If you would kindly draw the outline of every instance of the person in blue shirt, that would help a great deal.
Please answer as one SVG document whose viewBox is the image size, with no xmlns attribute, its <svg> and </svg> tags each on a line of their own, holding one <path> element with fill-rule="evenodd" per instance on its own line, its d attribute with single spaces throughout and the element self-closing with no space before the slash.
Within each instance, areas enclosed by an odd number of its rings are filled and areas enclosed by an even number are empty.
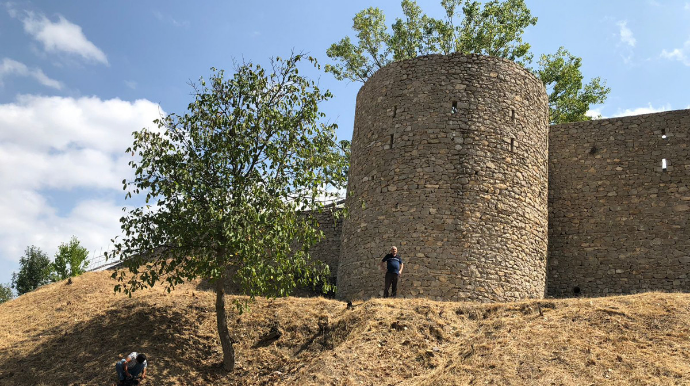
<svg viewBox="0 0 690 386">
<path fill-rule="evenodd" d="M 131 354 L 117 362 L 115 366 L 119 381 L 119 385 L 135 384 L 139 384 L 138 381 L 146 378 L 147 360 L 146 356 L 143 354 L 139 354 L 136 352 L 132 352 Z"/>
<path fill-rule="evenodd" d="M 384 268 L 384 264 L 386 264 L 385 286 L 384 293 L 384 298 L 389 297 L 389 289 L 392 285 L 392 297 L 396 297 L 397 293 L 397 286 L 399 277 L 403 270 L 404 265 L 396 246 L 392 246 L 389 253 L 381 260 L 380 267 L 382 271 Z"/>
</svg>

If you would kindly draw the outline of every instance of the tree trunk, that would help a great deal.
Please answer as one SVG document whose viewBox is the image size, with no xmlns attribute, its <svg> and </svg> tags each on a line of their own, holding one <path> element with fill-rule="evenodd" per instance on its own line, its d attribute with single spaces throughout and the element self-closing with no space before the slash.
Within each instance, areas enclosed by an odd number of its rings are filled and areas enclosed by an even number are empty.
<svg viewBox="0 0 690 386">
<path fill-rule="evenodd" d="M 224 271 L 216 281 L 216 303 L 217 325 L 218 332 L 222 347 L 223 353 L 223 366 L 226 371 L 233 371 L 235 364 L 235 356 L 232 339 L 230 338 L 226 315 L 225 304 L 225 274 Z"/>
</svg>

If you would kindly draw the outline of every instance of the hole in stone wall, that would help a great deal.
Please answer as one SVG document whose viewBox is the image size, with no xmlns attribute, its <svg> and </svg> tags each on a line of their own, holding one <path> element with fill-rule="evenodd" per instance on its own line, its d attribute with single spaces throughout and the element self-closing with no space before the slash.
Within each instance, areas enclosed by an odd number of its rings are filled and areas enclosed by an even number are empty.
<svg viewBox="0 0 690 386">
<path fill-rule="evenodd" d="M 458 104 L 457 101 L 453 101 L 452 104 L 452 108 L 451 110 L 452 114 L 456 114 L 458 111 L 458 106 L 457 108 Z"/>
<path fill-rule="evenodd" d="M 667 169 L 667 161 L 666 159 L 662 159 L 662 165 L 661 163 L 662 171 L 666 171 Z"/>
<path fill-rule="evenodd" d="M 393 111 L 393 118 L 395 118 L 397 114 L 397 106 L 394 106 Z"/>
<path fill-rule="evenodd" d="M 511 122 L 515 122 L 515 110 L 513 109 L 511 109 Z"/>
<path fill-rule="evenodd" d="M 662 128 L 661 133 L 662 134 L 661 137 L 662 139 L 666 139 L 667 137 L 665 128 Z"/>
<path fill-rule="evenodd" d="M 390 142 L 389 144 L 391 149 L 393 146 L 394 138 L 394 134 L 391 134 L 390 137 Z"/>
<path fill-rule="evenodd" d="M 581 294 L 581 290 L 579 286 L 575 286 L 574 288 L 573 286 L 573 294 L 575 295 L 579 295 Z"/>
<path fill-rule="evenodd" d="M 593 155 L 597 153 L 598 152 L 598 148 L 596 146 L 592 146 L 589 152 L 590 155 Z"/>
<path fill-rule="evenodd" d="M 514 152 L 515 143 L 515 139 L 513 138 L 511 138 L 510 145 L 510 151 L 513 152 Z"/>
</svg>

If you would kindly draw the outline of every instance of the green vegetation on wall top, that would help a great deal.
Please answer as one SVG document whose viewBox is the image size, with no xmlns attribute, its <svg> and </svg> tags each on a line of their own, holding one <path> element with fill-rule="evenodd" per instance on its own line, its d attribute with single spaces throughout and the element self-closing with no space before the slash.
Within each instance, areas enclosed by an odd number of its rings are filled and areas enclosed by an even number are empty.
<svg viewBox="0 0 690 386">
<path fill-rule="evenodd" d="M 591 105 L 603 103 L 610 91 L 598 76 L 584 85 L 580 58 L 561 47 L 553 54 L 540 56 L 537 70 L 529 67 L 533 57 L 530 45 L 521 39 L 526 28 L 537 23 L 537 17 L 533 17 L 523 0 L 490 1 L 483 4 L 479 1 L 461 0 L 442 0 L 441 4 L 445 11 L 445 18 L 437 19 L 425 15 L 414 0 L 402 0 L 401 5 L 405 19 L 398 18 L 390 27 L 386 24 L 384 12 L 374 6 L 358 12 L 353 19 L 353 26 L 357 39 L 355 44 L 348 36 L 331 45 L 326 54 L 337 62 L 333 65 L 326 65 L 326 71 L 330 72 L 338 79 L 364 82 L 379 69 L 392 62 L 434 53 L 447 54 L 455 53 L 480 54 L 509 59 L 526 67 L 542 80 L 549 96 L 550 122 L 554 124 L 590 120 L 587 114 Z"/>
</svg>

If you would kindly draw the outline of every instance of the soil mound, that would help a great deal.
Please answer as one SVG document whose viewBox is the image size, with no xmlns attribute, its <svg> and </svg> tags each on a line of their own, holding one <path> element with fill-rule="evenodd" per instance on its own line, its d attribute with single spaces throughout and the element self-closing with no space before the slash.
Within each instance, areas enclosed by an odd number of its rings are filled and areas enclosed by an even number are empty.
<svg viewBox="0 0 690 386">
<path fill-rule="evenodd" d="M 352 304 L 321 298 L 258 299 L 247 313 L 229 315 L 230 328 L 237 342 L 237 371 L 227 375 L 220 366 L 222 355 L 215 327 L 214 294 L 190 282 L 168 294 L 160 287 L 136 293 L 130 298 L 113 292 L 114 283 L 107 272 L 91 272 L 74 279 L 71 285 L 65 281 L 47 285 L 0 306 L 0 385 L 111 385 L 116 381 L 114 365 L 119 356 L 134 351 L 146 353 L 149 363 L 147 385 L 585 385 L 598 384 L 629 385 L 690 385 L 690 295 L 653 293 L 605 298 L 545 300 L 500 304 L 440 302 L 421 299 L 378 299 Z M 229 301 L 243 298 L 229 295 Z"/>
</svg>

